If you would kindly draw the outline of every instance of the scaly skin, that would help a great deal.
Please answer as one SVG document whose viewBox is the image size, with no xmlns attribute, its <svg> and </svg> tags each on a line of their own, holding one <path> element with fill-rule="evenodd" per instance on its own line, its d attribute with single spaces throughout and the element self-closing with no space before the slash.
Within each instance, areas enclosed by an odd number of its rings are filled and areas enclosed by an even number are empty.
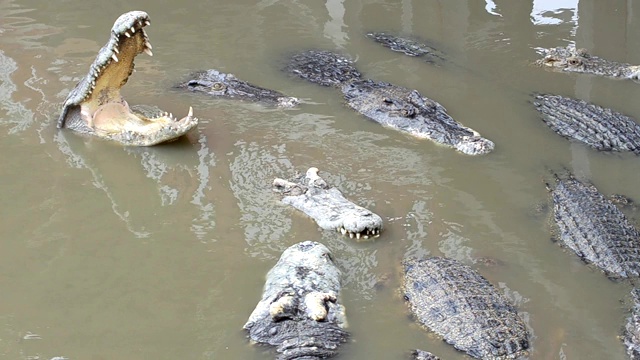
<svg viewBox="0 0 640 360">
<path fill-rule="evenodd" d="M 436 356 L 429 352 L 417 349 L 411 352 L 411 359 L 414 360 L 440 360 L 440 358 Z"/>
<path fill-rule="evenodd" d="M 178 85 L 178 88 L 183 88 L 191 91 L 204 93 L 211 96 L 258 102 L 285 108 L 290 108 L 299 104 L 299 100 L 294 97 L 288 97 L 281 93 L 276 91 L 259 87 L 239 79 L 232 74 L 223 73 L 213 69 L 200 72 L 194 74 L 192 79 L 184 83 Z"/>
<path fill-rule="evenodd" d="M 262 297 L 244 326 L 253 342 L 275 346 L 278 353 L 278 360 L 307 359 L 305 360 L 324 359 L 337 355 L 337 348 L 347 340 L 345 307 L 340 303 L 341 273 L 334 263 L 330 251 L 321 243 L 306 241 L 293 245 L 285 250 L 277 263 L 267 274 Z"/>
<path fill-rule="evenodd" d="M 329 186 L 318 174 L 318 169 L 314 167 L 308 169 L 305 175 L 296 177 L 292 181 L 276 178 L 273 183 L 273 190 L 283 195 L 282 203 L 291 205 L 314 219 L 319 226 L 326 230 L 338 231 L 358 240 L 379 236 L 382 229 L 382 220 L 380 216 L 346 199 L 338 189 Z"/>
<path fill-rule="evenodd" d="M 435 101 L 423 96 L 417 91 L 383 82 L 362 79 L 361 75 L 350 60 L 343 56 L 329 51 L 312 50 L 292 55 L 285 69 L 288 73 L 320 85 L 340 88 L 349 107 L 381 125 L 424 139 L 429 139 L 438 144 L 454 148 L 467 155 L 482 155 L 491 152 L 495 146 L 493 142 L 484 138 L 477 132 L 457 122 L 447 113 L 445 108 Z"/>
<path fill-rule="evenodd" d="M 402 53 L 409 56 L 420 57 L 427 62 L 433 63 L 445 61 L 446 57 L 442 52 L 420 41 L 408 38 L 396 36 L 394 35 L 382 32 L 371 32 L 366 34 L 366 36 L 372 39 L 376 42 L 394 51 Z"/>
<path fill-rule="evenodd" d="M 153 110 L 137 111 L 135 107 L 130 107 L 120 93 L 121 87 L 126 83 L 134 68 L 134 57 L 143 52 L 152 55 L 149 39 L 143 28 L 151 23 L 148 16 L 144 11 L 131 11 L 120 16 L 113 25 L 109 41 L 101 48 L 88 73 L 69 94 L 63 105 L 62 113 L 57 123 L 57 128 L 67 128 L 82 133 L 118 142 L 130 146 L 148 146 L 176 139 L 186 133 L 197 125 L 198 119 L 194 117 L 191 109 L 186 117 L 178 120 L 171 115 L 156 108 Z"/>
<path fill-rule="evenodd" d="M 527 355 L 529 346 L 528 333 L 525 325 L 515 308 L 498 290 L 481 275 L 470 267 L 452 259 L 437 257 L 431 257 L 423 259 L 407 258 L 403 261 L 403 278 L 402 291 L 412 313 L 419 322 L 429 330 L 443 337 L 444 341 L 474 358 L 499 360 L 506 359 L 518 359 Z"/>
<path fill-rule="evenodd" d="M 612 110 L 581 100 L 554 95 L 544 94 L 535 95 L 534 105 L 541 115 L 544 122 L 554 131 L 563 137 L 581 142 L 600 151 L 623 152 L 632 152 L 640 156 L 640 126 L 634 119 Z"/>
<path fill-rule="evenodd" d="M 584 49 L 577 49 L 572 45 L 565 47 L 559 47 L 547 49 L 543 48 L 537 50 L 543 57 L 535 62 L 536 65 L 550 68 L 559 71 L 583 73 L 621 79 L 630 79 L 637 80 L 640 75 L 640 66 L 606 60 L 590 54 Z"/>
<path fill-rule="evenodd" d="M 640 234 L 618 207 L 597 190 L 593 184 L 579 180 L 569 174 L 562 177 L 556 175 L 555 182 L 551 194 L 553 205 L 553 221 L 558 230 L 557 238 L 560 243 L 573 251 L 584 261 L 595 265 L 612 278 L 627 278 L 640 276 Z"/>
<path fill-rule="evenodd" d="M 640 359 L 640 289 L 634 288 L 631 292 L 631 299 L 633 302 L 633 306 L 624 329 L 623 341 L 630 359 L 635 360 Z"/>
</svg>

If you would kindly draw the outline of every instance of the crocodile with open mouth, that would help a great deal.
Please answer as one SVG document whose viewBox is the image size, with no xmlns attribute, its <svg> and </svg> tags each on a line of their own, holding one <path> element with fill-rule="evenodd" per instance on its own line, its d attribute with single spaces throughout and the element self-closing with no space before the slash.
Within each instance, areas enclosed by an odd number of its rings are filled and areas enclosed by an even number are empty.
<svg viewBox="0 0 640 360">
<path fill-rule="evenodd" d="M 541 48 L 537 49 L 542 58 L 535 61 L 536 65 L 550 68 L 559 71 L 582 73 L 621 79 L 629 79 L 638 80 L 640 73 L 640 66 L 617 62 L 608 60 L 589 54 L 586 49 L 578 49 L 573 45 L 569 45 L 565 47 L 548 48 Z"/>
<path fill-rule="evenodd" d="M 312 167 L 307 170 L 306 174 L 296 177 L 290 181 L 276 178 L 273 183 L 273 190 L 283 195 L 282 202 L 290 205 L 302 211 L 315 220 L 320 227 L 326 230 L 338 231 L 358 240 L 379 236 L 382 229 L 382 220 L 380 216 L 346 199 L 337 188 L 329 186 L 318 174 L 318 168 Z"/>
<path fill-rule="evenodd" d="M 172 115 L 151 106 L 129 106 L 120 93 L 120 89 L 128 80 L 134 69 L 134 57 L 143 52 L 152 56 L 150 41 L 143 27 L 150 25 L 149 15 L 142 11 L 131 11 L 120 16 L 113 25 L 109 41 L 101 48 L 88 73 L 69 94 L 63 104 L 62 112 L 57 123 L 57 128 L 66 128 L 82 133 L 118 142 L 130 146 L 148 146 L 176 139 L 186 133 L 198 124 L 198 119 L 193 116 L 191 107 L 187 116 L 179 120 Z"/>
</svg>

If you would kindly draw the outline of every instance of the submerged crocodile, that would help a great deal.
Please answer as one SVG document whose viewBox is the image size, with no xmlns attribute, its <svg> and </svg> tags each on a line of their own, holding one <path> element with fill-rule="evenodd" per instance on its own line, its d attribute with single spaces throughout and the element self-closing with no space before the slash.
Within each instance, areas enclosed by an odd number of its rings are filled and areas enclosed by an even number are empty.
<svg viewBox="0 0 640 360">
<path fill-rule="evenodd" d="M 323 245 L 316 242 L 307 241 L 293 245 L 285 250 L 276 265 L 268 272 L 261 300 L 257 305 L 244 326 L 253 342 L 275 346 L 281 360 L 306 359 L 324 359 L 337 355 L 337 348 L 347 340 L 345 307 L 340 303 L 341 273 L 334 263 L 330 251 Z"/>
<path fill-rule="evenodd" d="M 624 330 L 623 341 L 630 359 L 635 360 L 640 359 L 640 289 L 634 288 L 631 292 L 631 296 L 633 303 L 633 307 L 630 315 L 627 320 L 627 323 Z"/>
<path fill-rule="evenodd" d="M 440 358 L 434 355 L 429 352 L 417 349 L 411 352 L 411 359 L 414 360 L 440 360 Z"/>
<path fill-rule="evenodd" d="M 621 79 L 629 79 L 638 80 L 640 73 L 640 66 L 606 60 L 590 54 L 584 49 L 576 49 L 574 45 L 570 45 L 566 47 L 559 47 L 546 49 L 544 48 L 537 49 L 542 58 L 535 61 L 536 65 L 550 68 L 559 71 L 582 73 Z"/>
<path fill-rule="evenodd" d="M 470 155 L 479 155 L 491 152 L 494 148 L 494 143 L 483 137 L 477 132 L 460 124 L 451 117 L 443 106 L 435 101 L 422 96 L 418 91 L 409 89 L 384 82 L 363 79 L 350 60 L 340 55 L 327 51 L 309 50 L 292 56 L 285 70 L 293 75 L 324 86 L 340 87 L 348 106 L 372 120 L 381 124 L 420 138 L 427 138 L 439 144 L 452 147 L 463 153 Z"/>
<path fill-rule="evenodd" d="M 569 174 L 563 177 L 555 175 L 555 186 L 548 185 L 549 188 L 553 187 L 551 194 L 553 206 L 553 221 L 557 229 L 557 238 L 560 243 L 573 251 L 584 261 L 595 265 L 612 278 L 640 277 L 640 233 L 628 220 L 622 211 L 611 201 L 598 191 L 594 185 L 585 181 L 581 181 Z"/>
<path fill-rule="evenodd" d="M 429 330 L 440 336 L 448 343 L 472 357 L 483 359 L 516 359 L 527 355 L 529 346 L 529 337 L 525 324 L 513 305 L 491 284 L 481 275 L 470 267 L 455 260 L 439 257 L 430 257 L 425 259 L 408 258 L 403 261 L 403 280 L 402 291 L 412 313 L 419 322 Z"/>
<path fill-rule="evenodd" d="M 372 39 L 376 42 L 388 48 L 393 51 L 400 52 L 408 56 L 419 57 L 430 63 L 435 63 L 444 61 L 446 58 L 444 54 L 440 51 L 418 40 L 414 40 L 409 38 L 401 37 L 382 32 L 371 32 L 366 34 L 366 36 Z"/>
<path fill-rule="evenodd" d="M 213 69 L 199 72 L 192 75 L 193 79 L 187 81 L 178 85 L 178 88 L 184 88 L 196 92 L 201 92 L 211 96 L 259 102 L 270 105 L 288 108 L 296 106 L 299 102 L 298 98 L 288 96 L 276 91 L 259 87 L 239 79 L 232 74 L 223 73 Z"/>
<path fill-rule="evenodd" d="M 95 136 L 133 146 L 148 146 L 176 139 L 195 127 L 198 122 L 190 108 L 187 116 L 178 120 L 171 115 L 154 107 L 130 107 L 120 93 L 121 87 L 126 83 L 134 68 L 134 57 L 143 52 L 152 55 L 150 41 L 143 27 L 150 25 L 148 14 L 142 11 L 131 11 L 120 16 L 113 25 L 109 41 L 101 48 L 88 73 L 69 94 L 63 104 L 62 112 L 57 122 L 57 128 L 67 128 L 81 133 Z"/>
<path fill-rule="evenodd" d="M 326 230 L 338 231 L 351 238 L 366 239 L 379 236 L 382 229 L 382 220 L 380 216 L 346 199 L 337 188 L 329 186 L 318 174 L 318 168 L 312 167 L 307 170 L 306 174 L 297 176 L 290 181 L 276 178 L 273 183 L 273 190 L 283 195 L 282 202 L 292 206 L 308 215 L 322 228 Z"/>
<path fill-rule="evenodd" d="M 640 126 L 634 119 L 612 110 L 585 101 L 554 95 L 542 94 L 535 96 L 534 105 L 542 116 L 542 120 L 554 131 L 565 138 L 576 140 L 600 151 L 632 152 L 640 156 Z"/>
</svg>

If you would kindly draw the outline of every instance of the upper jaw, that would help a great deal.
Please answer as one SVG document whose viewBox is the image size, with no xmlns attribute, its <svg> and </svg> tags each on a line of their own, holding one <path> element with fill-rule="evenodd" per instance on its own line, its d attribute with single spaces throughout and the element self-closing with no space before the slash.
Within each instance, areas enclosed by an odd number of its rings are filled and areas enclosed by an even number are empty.
<svg viewBox="0 0 640 360">
<path fill-rule="evenodd" d="M 142 52 L 152 56 L 152 47 L 144 28 L 150 24 L 149 16 L 144 11 L 131 11 L 120 16 L 115 22 L 111 30 L 109 41 L 102 48 L 91 65 L 88 73 L 69 94 L 63 105 L 63 110 L 57 124 L 58 128 L 69 127 L 78 131 L 120 142 L 125 145 L 147 146 L 177 138 L 197 125 L 198 119 L 193 116 L 191 108 L 187 117 L 178 120 L 168 113 L 156 112 L 152 114 L 136 111 L 132 112 L 127 103 L 120 94 L 120 89 L 128 80 L 133 71 L 135 57 Z"/>
</svg>

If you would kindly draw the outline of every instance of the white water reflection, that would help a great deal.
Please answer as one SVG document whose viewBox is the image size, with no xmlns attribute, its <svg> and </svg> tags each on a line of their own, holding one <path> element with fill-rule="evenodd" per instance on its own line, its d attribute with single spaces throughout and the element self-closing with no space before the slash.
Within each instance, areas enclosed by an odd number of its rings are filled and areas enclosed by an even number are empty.
<svg viewBox="0 0 640 360">
<path fill-rule="evenodd" d="M 325 5 L 330 18 L 324 25 L 324 31 L 325 37 L 331 39 L 338 48 L 343 48 L 346 44 L 348 40 L 348 36 L 345 31 L 346 26 L 344 20 L 345 13 L 344 0 L 327 0 Z"/>
<path fill-rule="evenodd" d="M 31 110 L 26 108 L 23 104 L 12 99 L 12 95 L 17 89 L 16 84 L 12 81 L 11 76 L 18 68 L 17 63 L 11 58 L 6 56 L 4 52 L 0 49 L 0 108 L 6 113 L 0 120 L 1 123 L 9 127 L 8 133 L 13 134 L 21 132 L 30 127 L 34 120 L 34 114 Z"/>
<path fill-rule="evenodd" d="M 489 14 L 501 17 L 503 16 L 498 12 L 497 6 L 493 0 L 485 0 L 486 6 L 485 4 L 485 9 Z"/>
<path fill-rule="evenodd" d="M 533 6 L 531 14 L 531 20 L 534 25 L 557 25 L 569 21 L 575 25 L 574 32 L 578 25 L 578 6 L 579 0 L 533 0 Z"/>
</svg>

